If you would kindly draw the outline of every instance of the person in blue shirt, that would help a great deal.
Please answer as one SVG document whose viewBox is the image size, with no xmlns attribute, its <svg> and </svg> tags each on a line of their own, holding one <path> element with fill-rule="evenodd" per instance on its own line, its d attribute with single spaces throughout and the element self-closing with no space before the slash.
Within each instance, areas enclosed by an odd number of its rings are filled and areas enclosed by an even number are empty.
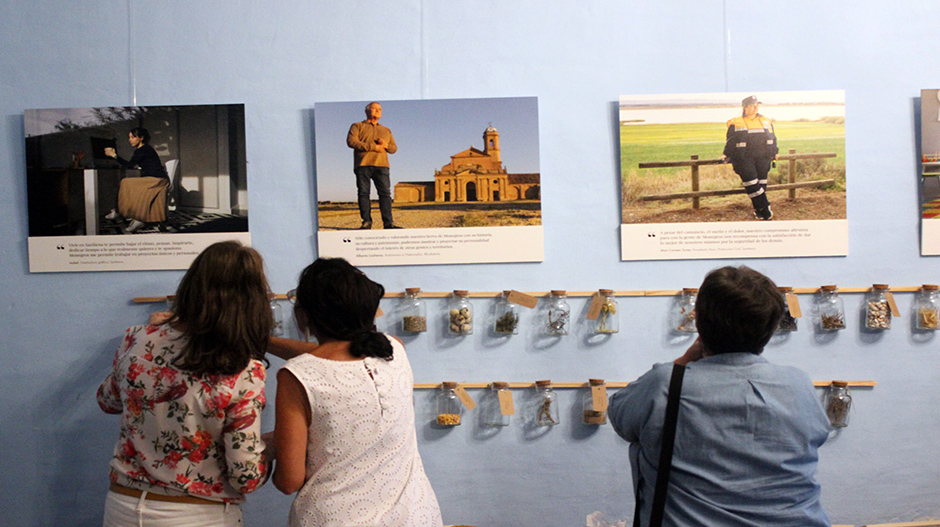
<svg viewBox="0 0 940 527">
<path fill-rule="evenodd" d="M 819 448 L 827 439 L 831 427 L 809 376 L 797 368 L 772 364 L 760 356 L 785 310 L 784 301 L 775 284 L 765 276 L 744 266 L 719 268 L 709 273 L 700 287 L 695 310 L 699 339 L 674 363 L 686 366 L 681 392 L 673 456 L 663 520 L 663 526 L 756 527 L 803 527 L 830 526 L 829 519 L 820 501 L 821 487 L 815 478 Z M 630 443 L 630 458 L 640 526 L 648 525 L 658 466 L 667 397 L 673 363 L 659 364 L 610 398 L 609 419 L 619 435 Z"/>
</svg>

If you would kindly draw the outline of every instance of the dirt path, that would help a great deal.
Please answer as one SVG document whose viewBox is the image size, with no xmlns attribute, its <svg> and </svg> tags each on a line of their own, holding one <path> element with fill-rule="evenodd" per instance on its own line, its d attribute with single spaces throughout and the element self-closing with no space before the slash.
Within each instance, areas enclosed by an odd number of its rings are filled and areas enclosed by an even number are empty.
<svg viewBox="0 0 940 527">
<path fill-rule="evenodd" d="M 729 196 L 717 198 L 702 198 L 700 209 L 692 209 L 691 200 L 675 200 L 668 202 L 647 202 L 623 208 L 623 223 L 666 223 L 756 221 L 749 200 L 743 196 Z M 844 192 L 799 190 L 796 200 L 789 200 L 784 192 L 769 193 L 774 220 L 803 220 L 846 219 L 846 197 Z"/>
<path fill-rule="evenodd" d="M 487 210 L 480 210 L 476 208 L 460 208 L 429 205 L 424 207 L 413 206 L 399 207 L 393 205 L 393 219 L 395 224 L 403 228 L 437 228 L 497 226 L 539 225 L 541 221 L 541 211 L 537 209 L 514 207 L 510 205 L 494 205 Z M 319 230 L 357 230 L 361 223 L 358 210 L 355 204 L 322 204 L 319 208 Z M 382 229 L 381 216 L 377 206 L 373 206 L 372 213 L 373 229 Z"/>
</svg>

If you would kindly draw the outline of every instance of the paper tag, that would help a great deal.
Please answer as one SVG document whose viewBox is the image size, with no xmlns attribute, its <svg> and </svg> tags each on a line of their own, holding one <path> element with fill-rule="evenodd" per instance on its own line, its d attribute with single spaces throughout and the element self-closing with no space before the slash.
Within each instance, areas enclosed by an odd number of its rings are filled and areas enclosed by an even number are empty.
<svg viewBox="0 0 940 527">
<path fill-rule="evenodd" d="M 790 314 L 793 318 L 801 318 L 801 310 L 798 299 L 797 294 L 793 292 L 788 292 L 785 296 L 788 307 Z"/>
<path fill-rule="evenodd" d="M 514 403 L 511 391 L 507 389 L 508 390 L 498 390 L 498 396 L 501 414 L 508 416 L 515 414 Z"/>
<path fill-rule="evenodd" d="M 599 412 L 603 412 L 607 411 L 608 403 L 606 385 L 591 385 L 593 410 Z"/>
<path fill-rule="evenodd" d="M 459 385 L 454 389 L 454 392 L 458 398 L 464 405 L 468 410 L 472 410 L 475 408 L 476 404 L 465 389 Z"/>
<path fill-rule="evenodd" d="M 380 306 L 379 308 L 378 306 L 377 311 L 375 317 L 376 318 L 378 318 L 384 315 L 384 313 Z"/>
<path fill-rule="evenodd" d="M 598 293 L 594 293 L 586 316 L 587 320 L 597 320 L 600 314 L 601 309 L 604 303 L 604 298 Z"/>
<path fill-rule="evenodd" d="M 538 300 L 536 297 L 519 292 L 515 290 L 511 290 L 507 298 L 508 301 L 515 304 L 531 309 L 536 307 Z"/>
<path fill-rule="evenodd" d="M 885 296 L 890 308 L 892 316 L 899 317 L 900 313 L 894 299 L 893 295 L 890 291 L 886 291 Z"/>
</svg>

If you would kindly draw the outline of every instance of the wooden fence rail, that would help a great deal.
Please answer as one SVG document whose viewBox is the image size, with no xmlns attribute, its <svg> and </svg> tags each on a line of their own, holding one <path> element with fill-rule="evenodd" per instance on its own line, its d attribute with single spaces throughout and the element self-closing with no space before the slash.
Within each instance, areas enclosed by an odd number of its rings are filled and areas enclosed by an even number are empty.
<svg viewBox="0 0 940 527">
<path fill-rule="evenodd" d="M 726 195 L 746 192 L 743 188 L 708 191 L 700 191 L 699 167 L 705 165 L 714 165 L 723 164 L 722 159 L 699 159 L 699 155 L 692 155 L 690 160 L 639 163 L 638 167 L 642 169 L 651 168 L 691 167 L 691 192 L 654 195 L 640 197 L 641 201 L 683 199 L 692 198 L 693 209 L 700 209 L 700 197 Z M 837 153 L 806 153 L 798 154 L 795 149 L 790 149 L 788 153 L 778 155 L 778 161 L 788 161 L 788 184 L 768 185 L 767 191 L 789 190 L 789 199 L 796 199 L 796 188 L 817 187 L 835 184 L 835 179 L 816 180 L 796 183 L 796 161 L 803 159 L 832 158 L 837 157 Z"/>
</svg>

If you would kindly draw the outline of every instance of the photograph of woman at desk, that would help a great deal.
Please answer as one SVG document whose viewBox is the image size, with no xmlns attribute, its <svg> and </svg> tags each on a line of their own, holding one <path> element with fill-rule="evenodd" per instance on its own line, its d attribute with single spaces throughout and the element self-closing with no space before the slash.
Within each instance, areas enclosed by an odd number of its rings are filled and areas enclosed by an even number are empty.
<svg viewBox="0 0 940 527">
<path fill-rule="evenodd" d="M 130 233 L 137 231 L 147 223 L 166 221 L 166 201 L 170 183 L 166 170 L 157 153 L 149 143 L 151 135 L 146 128 L 136 127 L 128 133 L 128 142 L 135 149 L 130 159 L 126 160 L 119 156 L 113 147 L 105 147 L 105 155 L 114 159 L 125 168 L 140 168 L 141 176 L 121 179 L 118 195 L 117 208 L 110 211 L 105 218 L 111 221 L 125 219 L 131 220 L 124 231 Z"/>
</svg>

